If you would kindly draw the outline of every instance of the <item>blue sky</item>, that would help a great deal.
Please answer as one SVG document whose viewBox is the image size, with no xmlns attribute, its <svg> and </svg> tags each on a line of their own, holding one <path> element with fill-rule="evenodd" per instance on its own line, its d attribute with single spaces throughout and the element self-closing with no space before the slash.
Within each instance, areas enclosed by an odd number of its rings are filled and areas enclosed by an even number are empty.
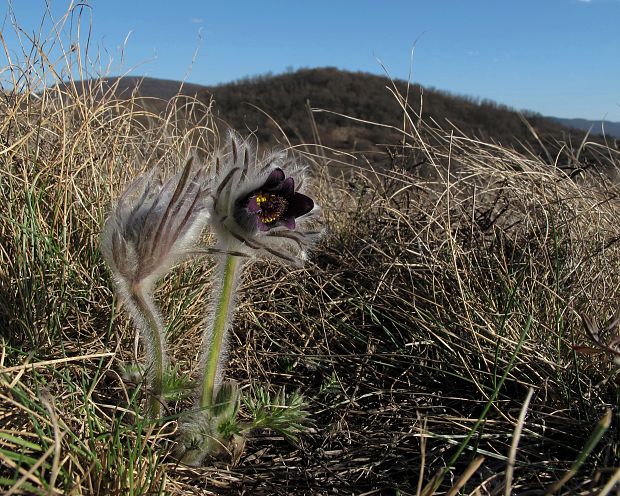
<svg viewBox="0 0 620 496">
<path fill-rule="evenodd" d="M 190 0 L 90 0 L 83 13 L 82 38 L 86 25 L 91 24 L 91 46 L 99 48 L 106 63 L 111 60 L 111 72 L 136 74 L 208 84 L 219 83 L 268 72 L 279 73 L 291 68 L 333 66 L 344 69 L 382 74 L 381 61 L 393 78 L 408 79 L 410 67 L 413 81 L 457 94 L 491 99 L 519 109 L 532 110 L 547 115 L 620 121 L 620 0 L 396 0 L 228 1 Z M 37 30 L 45 10 L 44 0 L 15 0 L 11 3 L 18 23 L 28 32 Z M 71 3 L 67 0 L 49 0 L 53 17 L 59 18 Z M 10 32 L 10 21 L 4 20 L 3 33 L 10 50 L 16 50 L 16 39 Z M 3 20 L 10 2 L 0 0 L 4 5 Z M 127 38 L 122 58 L 120 48 Z"/>
</svg>

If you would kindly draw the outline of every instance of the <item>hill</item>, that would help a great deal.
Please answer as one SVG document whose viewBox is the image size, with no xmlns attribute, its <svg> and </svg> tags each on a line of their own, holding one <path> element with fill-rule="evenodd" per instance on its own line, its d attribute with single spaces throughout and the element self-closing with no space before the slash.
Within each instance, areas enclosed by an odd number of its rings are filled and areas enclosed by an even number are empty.
<svg viewBox="0 0 620 496">
<path fill-rule="evenodd" d="M 365 126 L 346 117 L 402 128 L 403 110 L 393 93 L 404 96 L 415 114 L 446 129 L 452 128 L 481 141 L 493 141 L 505 145 L 516 145 L 532 140 L 532 133 L 517 111 L 495 102 L 454 95 L 438 90 L 366 73 L 341 71 L 333 68 L 307 69 L 276 76 L 259 76 L 209 88 L 216 101 L 216 109 L 222 117 L 237 127 L 242 124 L 251 129 L 269 129 L 268 117 L 256 111 L 253 106 L 263 109 L 279 123 L 287 134 L 303 141 L 310 141 L 312 137 L 310 126 L 303 124 L 308 122 L 308 107 L 327 111 L 314 114 L 319 135 L 325 144 L 337 148 L 361 149 L 381 143 L 390 143 L 392 137 L 385 127 Z M 528 113 L 527 120 L 542 136 L 563 139 L 570 135 L 581 137 L 583 133 L 579 133 L 534 113 Z"/>
<path fill-rule="evenodd" d="M 65 87 L 74 84 L 77 94 L 82 94 L 86 88 L 96 95 L 111 94 L 117 98 L 130 99 L 135 93 L 146 98 L 154 98 L 168 101 L 177 95 L 194 96 L 204 91 L 205 87 L 201 85 L 197 84 L 180 81 L 146 77 L 130 76 L 122 77 L 107 77 L 94 80 L 90 80 L 78 81 L 74 83 L 65 83 Z"/>
<path fill-rule="evenodd" d="M 406 100 L 409 114 L 434 126 L 485 142 L 491 142 L 521 150 L 525 148 L 537 155 L 548 159 L 556 156 L 566 143 L 576 145 L 584 139 L 586 132 L 576 128 L 574 124 L 531 112 L 524 114 L 490 100 L 454 95 L 444 91 L 366 73 L 344 71 L 333 68 L 304 69 L 284 74 L 251 77 L 225 84 L 210 87 L 176 81 L 134 77 L 106 78 L 102 83 L 107 87 L 115 87 L 115 95 L 128 96 L 137 88 L 141 96 L 168 100 L 178 92 L 206 101 L 214 98 L 214 115 L 235 129 L 255 132 L 262 144 L 271 145 L 284 139 L 282 131 L 293 144 L 318 142 L 329 148 L 350 152 L 368 152 L 385 151 L 386 144 L 398 142 L 399 132 L 390 127 L 403 128 L 403 109 L 401 103 Z M 596 134 L 598 128 L 594 127 L 588 139 L 600 142 L 604 139 Z"/>
<path fill-rule="evenodd" d="M 590 120 L 579 118 L 568 118 L 548 117 L 546 118 L 557 122 L 562 125 L 570 128 L 577 129 L 595 134 L 603 134 L 616 138 L 620 137 L 620 122 L 615 122 L 596 120 Z"/>
</svg>

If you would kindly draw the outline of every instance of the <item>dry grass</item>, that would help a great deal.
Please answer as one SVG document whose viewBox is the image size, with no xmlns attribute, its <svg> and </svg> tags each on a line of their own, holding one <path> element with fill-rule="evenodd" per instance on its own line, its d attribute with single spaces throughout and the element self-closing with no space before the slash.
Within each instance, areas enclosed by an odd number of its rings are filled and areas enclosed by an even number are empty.
<svg viewBox="0 0 620 496">
<path fill-rule="evenodd" d="M 177 168 L 191 146 L 208 156 L 218 143 L 209 108 L 189 99 L 178 99 L 164 115 L 151 113 L 136 103 L 65 85 L 35 93 L 37 74 L 53 72 L 44 57 L 34 56 L 6 69 L 21 90 L 3 92 L 0 102 L 0 185 L 5 207 L 0 212 L 0 328 L 4 334 L 0 362 L 0 487 L 8 494 L 421 494 L 543 494 L 565 475 L 576 459 L 586 458 L 575 475 L 557 490 L 562 494 L 597 494 L 618 482 L 618 368 L 607 354 L 577 354 L 572 346 L 588 344 L 577 311 L 603 320 L 616 311 L 620 271 L 620 198 L 615 174 L 620 161 L 617 150 L 585 144 L 548 159 L 476 141 L 418 122 L 415 110 L 403 102 L 402 140 L 390 166 L 379 168 L 359 157 L 346 163 L 314 158 L 315 188 L 329 234 L 304 270 L 257 263 L 244 283 L 228 373 L 246 389 L 260 384 L 300 391 L 306 397 L 315 427 L 294 446 L 268 432 L 255 434 L 237 465 L 189 469 L 176 464 L 167 456 L 182 403 L 170 405 L 168 422 L 153 427 L 138 416 L 140 396 L 123 384 L 118 370 L 136 354 L 131 327 L 114 303 L 110 281 L 98 249 L 99 232 L 111 201 L 138 172 L 149 166 Z M 159 293 L 177 366 L 188 375 L 195 368 L 211 263 L 206 260 L 181 267 L 165 280 Z M 599 166 L 580 170 L 579 151 L 587 146 L 600 154 Z M 589 435 L 610 408 L 614 416 L 596 444 Z M 35 40 L 35 55 L 45 51 Z"/>
</svg>

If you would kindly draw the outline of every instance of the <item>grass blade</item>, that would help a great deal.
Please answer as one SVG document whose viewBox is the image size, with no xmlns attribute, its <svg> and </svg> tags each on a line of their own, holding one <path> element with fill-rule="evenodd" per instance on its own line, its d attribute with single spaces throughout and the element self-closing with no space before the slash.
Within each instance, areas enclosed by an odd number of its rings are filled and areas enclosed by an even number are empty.
<svg viewBox="0 0 620 496">
<path fill-rule="evenodd" d="M 579 455 L 568 471 L 564 475 L 560 480 L 553 484 L 546 494 L 549 495 L 553 494 L 560 490 L 570 479 L 574 477 L 590 454 L 598 444 L 611 425 L 612 415 L 612 410 L 608 409 L 602 418 L 599 420 Z"/>
</svg>

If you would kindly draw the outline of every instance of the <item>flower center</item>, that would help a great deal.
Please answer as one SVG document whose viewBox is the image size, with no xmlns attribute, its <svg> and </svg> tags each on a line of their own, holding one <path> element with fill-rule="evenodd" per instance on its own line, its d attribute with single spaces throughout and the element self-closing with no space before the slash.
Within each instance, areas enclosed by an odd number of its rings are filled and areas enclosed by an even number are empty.
<svg viewBox="0 0 620 496">
<path fill-rule="evenodd" d="M 262 193 L 258 193 L 255 198 L 260 210 L 257 214 L 261 221 L 266 224 L 272 223 L 278 221 L 284 214 L 288 206 L 288 200 L 285 198 L 272 193 L 268 194 Z"/>
</svg>

